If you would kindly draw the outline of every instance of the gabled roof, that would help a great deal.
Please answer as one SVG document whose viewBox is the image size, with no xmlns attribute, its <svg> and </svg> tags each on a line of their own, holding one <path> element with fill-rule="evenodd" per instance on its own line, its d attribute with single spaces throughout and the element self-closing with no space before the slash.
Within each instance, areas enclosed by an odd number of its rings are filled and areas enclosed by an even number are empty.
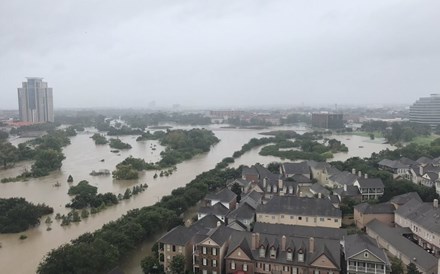
<svg viewBox="0 0 440 274">
<path fill-rule="evenodd" d="M 353 185 L 356 181 L 358 178 L 359 177 L 347 171 L 342 171 L 344 172 L 340 172 L 333 175 L 329 178 L 330 180 L 337 183 L 341 185 Z"/>
<path fill-rule="evenodd" d="M 202 207 L 201 207 L 198 212 L 204 214 L 211 214 L 217 216 L 225 216 L 228 214 L 229 210 L 229 209 L 225 207 L 222 203 L 219 202 L 212 206 Z"/>
<path fill-rule="evenodd" d="M 247 187 L 250 183 L 250 182 L 241 178 L 237 178 L 235 179 L 231 179 L 227 180 L 226 184 L 229 188 L 230 187 L 236 183 L 240 186 L 243 187 Z"/>
<path fill-rule="evenodd" d="M 409 168 L 409 165 L 404 164 L 399 161 L 386 159 L 382 159 L 378 164 L 378 165 L 383 166 L 385 166 L 389 168 L 396 169 L 400 169 Z"/>
<path fill-rule="evenodd" d="M 318 183 L 314 183 L 310 188 L 310 190 L 313 194 L 320 193 L 327 197 L 328 196 L 330 196 L 330 191 L 320 184 Z"/>
<path fill-rule="evenodd" d="M 237 195 L 229 189 L 227 188 L 225 188 L 214 194 L 210 194 L 206 195 L 206 200 L 218 200 L 222 202 L 223 203 L 228 203 L 235 199 L 236 199 Z"/>
<path fill-rule="evenodd" d="M 247 231 L 247 227 L 244 224 L 237 220 L 235 220 L 231 222 L 228 222 L 228 227 L 229 227 L 235 230 L 243 231 Z"/>
<path fill-rule="evenodd" d="M 217 227 L 210 236 L 211 239 L 220 246 L 222 246 L 228 240 L 230 236 L 235 230 L 232 229 L 226 226 L 220 225 L 222 226 Z"/>
<path fill-rule="evenodd" d="M 319 162 L 312 160 L 308 160 L 307 162 L 310 167 L 318 170 L 323 170 L 328 166 L 330 165 L 326 162 Z"/>
<path fill-rule="evenodd" d="M 182 226 L 177 226 L 171 230 L 161 237 L 158 241 L 159 242 L 167 244 L 180 245 L 182 246 L 187 244 L 195 234 L 195 231 L 193 231 L 189 228 Z"/>
<path fill-rule="evenodd" d="M 406 203 L 412 199 L 414 199 L 420 202 L 422 202 L 422 200 L 418 194 L 417 192 L 411 192 L 403 194 L 396 196 L 394 196 L 390 201 L 391 203 L 399 205 L 402 205 Z"/>
<path fill-rule="evenodd" d="M 425 251 L 423 248 L 404 237 L 403 234 L 406 233 L 410 234 L 412 232 L 408 229 L 396 228 L 392 228 L 375 219 L 366 225 L 367 229 L 367 234 L 369 230 L 373 231 L 401 253 L 407 257 L 412 259 L 425 270 L 429 270 L 433 268 L 437 268 L 438 261 L 437 258 Z"/>
<path fill-rule="evenodd" d="M 246 203 L 242 204 L 240 204 L 240 206 L 234 210 L 230 212 L 227 216 L 227 218 L 238 220 L 249 219 L 254 218 L 255 214 L 255 209 L 248 204 Z"/>
<path fill-rule="evenodd" d="M 402 157 L 399 161 L 403 164 L 410 166 L 412 165 L 416 165 L 417 163 L 417 162 L 411 159 L 404 157 Z"/>
<path fill-rule="evenodd" d="M 346 190 L 344 190 L 344 187 L 338 188 L 333 190 L 333 192 L 341 196 L 341 198 L 346 197 L 352 197 L 360 195 L 360 193 L 358 187 L 352 185 L 348 185 L 347 187 L 346 185 Z"/>
<path fill-rule="evenodd" d="M 339 197 L 336 195 L 332 195 L 328 196 L 328 197 L 332 204 L 339 204 L 340 202 Z"/>
<path fill-rule="evenodd" d="M 421 156 L 423 157 L 421 157 L 415 161 L 418 163 L 424 165 L 430 164 L 432 161 L 433 160 L 427 157 Z"/>
<path fill-rule="evenodd" d="M 306 197 L 288 196 L 275 196 L 265 204 L 261 205 L 257 208 L 257 213 L 264 213 L 279 214 L 283 213 L 297 215 L 320 216 L 337 217 L 341 217 L 341 211 L 333 206 L 331 202 L 327 199 L 310 198 Z"/>
<path fill-rule="evenodd" d="M 287 175 L 299 175 L 310 174 L 310 168 L 307 162 L 303 162 L 299 163 L 284 163 L 282 164 L 282 168 L 286 176 Z"/>
<path fill-rule="evenodd" d="M 295 182 L 302 183 L 309 183 L 312 181 L 309 178 L 301 174 L 296 174 L 290 177 L 289 178 L 289 179 L 293 179 Z"/>
<path fill-rule="evenodd" d="M 363 214 L 394 214 L 395 209 L 394 205 L 388 202 L 386 203 L 372 204 L 366 203 L 358 204 L 353 208 Z"/>
<path fill-rule="evenodd" d="M 243 176 L 250 175 L 258 176 L 259 175 L 255 167 L 253 166 L 249 167 L 245 166 L 243 166 L 242 170 L 242 174 Z"/>
<path fill-rule="evenodd" d="M 350 258 L 362 252 L 367 250 L 387 265 L 390 265 L 388 258 L 383 250 L 378 247 L 376 240 L 375 240 L 367 235 L 363 234 L 353 234 L 344 237 L 344 252 L 346 262 Z"/>
<path fill-rule="evenodd" d="M 412 199 L 405 204 L 401 206 L 396 210 L 396 214 L 408 219 L 429 231 L 440 234 L 440 207 L 435 208 L 432 203 L 424 203 L 419 201 L 415 199 Z"/>
<path fill-rule="evenodd" d="M 384 188 L 384 185 L 381 179 L 379 178 L 358 178 L 358 180 L 357 180 L 361 188 Z"/>
</svg>

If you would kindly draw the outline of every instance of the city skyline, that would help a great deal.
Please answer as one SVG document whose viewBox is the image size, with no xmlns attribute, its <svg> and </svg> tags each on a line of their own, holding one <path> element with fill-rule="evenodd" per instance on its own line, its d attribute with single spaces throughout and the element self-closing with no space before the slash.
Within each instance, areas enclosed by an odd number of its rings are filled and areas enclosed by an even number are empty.
<svg viewBox="0 0 440 274">
<path fill-rule="evenodd" d="M 1 95 L 0 109 L 16 108 L 15 90 L 17 81 L 28 75 L 40 75 L 48 79 L 57 91 L 55 103 L 58 108 L 83 107 L 100 107 L 143 108 L 153 101 L 160 106 L 182 105 L 199 107 L 228 106 L 245 107 L 267 105 L 358 105 L 383 103 L 412 104 L 417 98 L 440 92 L 440 84 L 437 79 L 440 68 L 440 36 L 436 30 L 440 20 L 436 11 L 440 9 L 440 3 L 431 1 L 370 1 L 362 3 L 347 1 L 308 3 L 285 1 L 268 2 L 242 1 L 229 1 L 218 3 L 207 3 L 196 1 L 175 2 L 133 1 L 129 3 L 105 3 L 106 8 L 102 9 L 103 2 L 67 1 L 63 4 L 41 0 L 30 2 L 19 0 L 0 3 L 0 30 L 3 42 L 0 46 Z"/>
</svg>

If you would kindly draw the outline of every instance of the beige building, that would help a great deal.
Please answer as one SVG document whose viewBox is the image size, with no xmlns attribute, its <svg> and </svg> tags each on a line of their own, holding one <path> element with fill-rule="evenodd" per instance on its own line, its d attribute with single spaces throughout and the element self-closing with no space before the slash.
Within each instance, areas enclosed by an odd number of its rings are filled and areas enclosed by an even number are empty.
<svg viewBox="0 0 440 274">
<path fill-rule="evenodd" d="M 26 82 L 23 82 L 21 88 L 18 88 L 18 93 L 19 113 L 21 121 L 36 123 L 54 122 L 53 101 L 53 95 L 52 88 L 48 87 L 47 83 L 42 81 L 43 78 L 32 77 L 28 77 Z"/>
<path fill-rule="evenodd" d="M 325 199 L 291 196 L 275 196 L 265 204 L 258 207 L 256 213 L 256 221 L 258 222 L 276 224 L 297 225 L 317 227 L 324 227 L 337 228 L 341 227 L 342 221 L 342 214 L 340 210 L 334 207 L 329 199 Z"/>
<path fill-rule="evenodd" d="M 367 223 L 375 219 L 379 220 L 379 221 L 390 226 L 394 226 L 394 213 L 395 209 L 394 205 L 390 203 L 371 204 L 365 203 L 355 205 L 354 210 L 354 220 L 356 225 L 359 229 L 363 229 Z"/>
</svg>

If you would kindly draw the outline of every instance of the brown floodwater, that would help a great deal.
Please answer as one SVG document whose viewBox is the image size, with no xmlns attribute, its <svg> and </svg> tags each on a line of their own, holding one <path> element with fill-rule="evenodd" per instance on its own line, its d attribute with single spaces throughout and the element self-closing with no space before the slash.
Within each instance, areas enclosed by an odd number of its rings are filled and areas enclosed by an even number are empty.
<svg viewBox="0 0 440 274">
<path fill-rule="evenodd" d="M 185 185 L 201 173 L 211 169 L 224 158 L 230 156 L 244 144 L 254 137 L 263 137 L 257 133 L 268 130 L 227 129 L 214 126 L 206 128 L 210 128 L 221 141 L 208 152 L 178 165 L 176 170 L 170 177 L 160 177 L 153 179 L 154 171 L 142 172 L 138 180 L 121 181 L 113 180 L 111 176 L 92 176 L 88 174 L 93 170 L 106 169 L 113 170 L 117 164 L 130 155 L 144 159 L 148 162 L 154 162 L 160 159 L 160 152 L 164 149 L 155 141 L 136 142 L 136 136 L 124 136 L 119 139 L 132 145 L 132 150 L 122 150 L 118 153 L 112 153 L 108 145 L 96 146 L 91 138 L 93 130 L 87 131 L 71 138 L 71 144 L 63 149 L 66 158 L 60 171 L 54 172 L 48 176 L 23 182 L 0 184 L 0 198 L 17 197 L 23 197 L 27 200 L 34 203 L 44 203 L 53 207 L 55 212 L 52 216 L 53 222 L 50 226 L 52 230 L 48 232 L 44 216 L 40 225 L 21 233 L 6 234 L 0 234 L 0 257 L 1 273 L 35 273 L 39 263 L 47 252 L 77 237 L 86 232 L 91 232 L 102 227 L 102 225 L 120 217 L 129 210 L 154 204 L 174 189 Z M 93 185 L 97 186 L 100 193 L 111 192 L 116 194 L 123 193 L 127 187 L 147 183 L 148 189 L 129 200 L 125 200 L 83 220 L 79 223 L 61 227 L 59 221 L 53 220 L 56 213 L 66 214 L 70 210 L 64 207 L 71 200 L 67 193 L 69 186 L 77 184 L 81 180 L 87 180 Z M 356 136 L 334 136 L 349 146 L 349 153 L 339 153 L 335 155 L 335 160 L 342 160 L 355 156 L 368 157 L 372 152 L 376 152 L 392 146 L 369 141 L 369 138 Z M 140 260 L 147 255 L 152 243 L 147 241 L 124 262 L 123 267 L 126 273 L 142 273 L 139 264 Z M 246 153 L 233 164 L 234 167 L 244 164 L 250 165 L 256 163 L 266 164 L 281 159 L 274 157 L 267 157 L 258 155 L 259 147 Z M 23 162 L 10 169 L 0 171 L 0 179 L 18 175 L 25 169 L 30 169 L 31 162 Z M 299 132 L 307 130 L 305 128 L 281 127 L 277 129 L 293 129 Z M 71 185 L 66 182 L 69 175 L 73 175 L 74 181 Z M 29 237 L 24 240 L 19 240 L 20 234 L 25 234 Z M 17 139 L 12 142 L 16 144 L 24 140 Z M 61 183 L 59 187 L 54 186 L 57 182 Z"/>
</svg>

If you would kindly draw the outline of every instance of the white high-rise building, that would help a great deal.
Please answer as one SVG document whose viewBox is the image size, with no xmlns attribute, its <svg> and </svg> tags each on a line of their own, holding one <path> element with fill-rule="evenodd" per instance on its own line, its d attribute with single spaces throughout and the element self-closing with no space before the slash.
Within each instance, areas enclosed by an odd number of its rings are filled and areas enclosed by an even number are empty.
<svg viewBox="0 0 440 274">
<path fill-rule="evenodd" d="M 42 81 L 43 78 L 33 77 L 27 77 L 27 82 L 23 82 L 21 88 L 18 88 L 18 97 L 20 120 L 22 121 L 35 123 L 54 122 L 53 101 L 53 95 L 52 88 L 48 87 L 47 83 Z"/>
<path fill-rule="evenodd" d="M 409 118 L 411 122 L 415 122 L 419 123 L 428 124 L 432 127 L 436 127 L 440 125 L 440 94 L 431 94 L 431 97 L 424 97 L 420 98 L 410 107 Z"/>
</svg>

